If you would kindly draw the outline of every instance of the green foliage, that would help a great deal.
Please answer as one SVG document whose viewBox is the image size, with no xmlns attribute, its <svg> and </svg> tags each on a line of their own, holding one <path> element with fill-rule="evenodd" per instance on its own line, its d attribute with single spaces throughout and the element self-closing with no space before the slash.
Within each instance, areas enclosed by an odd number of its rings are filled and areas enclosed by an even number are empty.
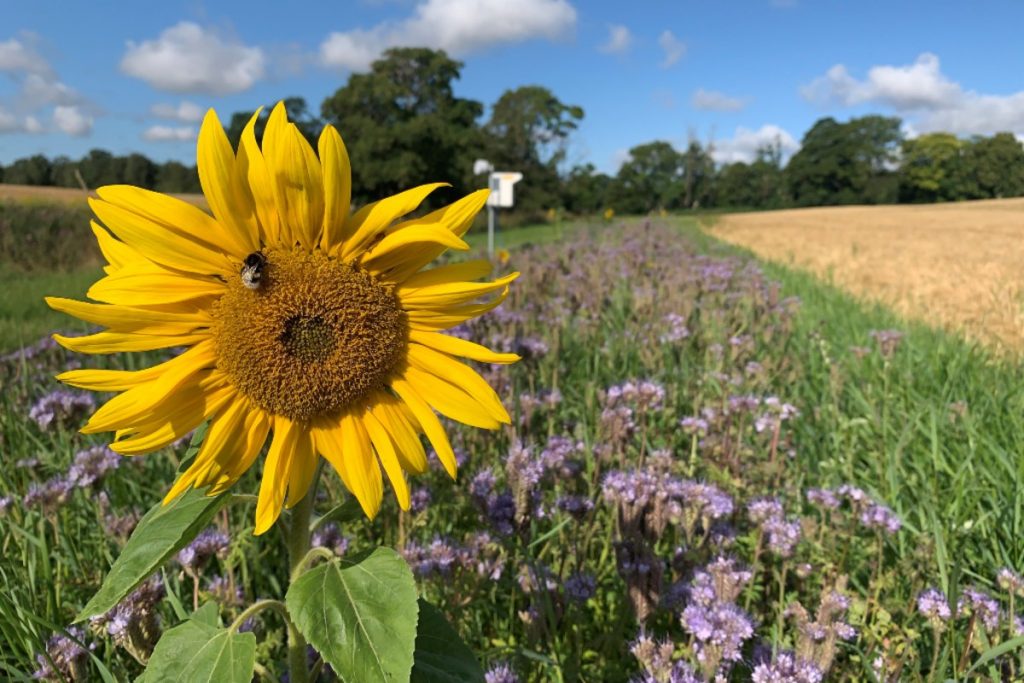
<svg viewBox="0 0 1024 683">
<path fill-rule="evenodd" d="M 484 673 L 471 650 L 463 642 L 439 609 L 420 598 L 414 661 L 411 683 L 483 683 Z"/>
<path fill-rule="evenodd" d="M 412 670 L 418 608 L 416 585 L 409 567 L 399 555 L 389 548 L 378 548 L 368 555 L 354 560 L 344 559 L 331 561 L 309 570 L 290 585 L 286 597 L 289 614 L 300 631 L 345 683 L 391 683 L 408 679 Z"/>
<path fill-rule="evenodd" d="M 140 683 L 251 683 L 256 659 L 256 636 L 252 633 L 242 633 L 216 625 L 217 609 L 216 603 L 207 603 L 187 621 L 165 632 L 155 647 Z"/>
<path fill-rule="evenodd" d="M 158 503 L 151 508 L 141 520 L 104 580 L 102 586 L 76 617 L 76 622 L 107 612 L 169 559 L 191 541 L 210 521 L 231 494 L 207 496 L 204 491 L 190 489 L 169 504 Z"/>
<path fill-rule="evenodd" d="M 683 172 L 683 158 L 668 141 L 656 141 L 634 147 L 629 150 L 629 158 L 621 166 L 615 180 L 610 205 L 623 213 L 644 213 L 661 208 L 675 208 L 680 205 L 681 183 Z"/>
<path fill-rule="evenodd" d="M 1013 133 L 1002 132 L 988 138 L 978 137 L 971 140 L 965 150 L 966 171 L 976 184 L 975 190 L 979 198 L 991 198 L 1014 197 L 1024 195 L 1024 146 Z"/>
<path fill-rule="evenodd" d="M 829 117 L 817 121 L 803 138 L 800 149 L 790 160 L 784 172 L 793 201 L 800 206 L 863 203 L 888 203 L 896 199 L 888 184 L 878 181 L 890 174 L 889 168 L 895 163 L 902 136 L 899 118 L 870 115 L 840 123 Z"/>
<path fill-rule="evenodd" d="M 371 65 L 369 73 L 351 75 L 346 84 L 322 102 L 321 113 L 324 121 L 335 125 L 345 140 L 354 173 L 353 200 L 358 206 L 427 182 L 451 182 L 460 192 L 468 189 L 473 160 L 481 148 L 482 140 L 476 121 L 483 111 L 482 103 L 454 96 L 453 84 L 460 76 L 461 63 L 450 58 L 444 52 L 420 48 L 392 48 Z"/>
<path fill-rule="evenodd" d="M 973 180 L 968 173 L 964 157 L 965 143 L 952 134 L 944 133 L 932 133 L 902 142 L 902 156 L 900 170 L 900 199 L 910 202 L 929 202 L 954 200 L 974 195 L 968 185 Z"/>
</svg>

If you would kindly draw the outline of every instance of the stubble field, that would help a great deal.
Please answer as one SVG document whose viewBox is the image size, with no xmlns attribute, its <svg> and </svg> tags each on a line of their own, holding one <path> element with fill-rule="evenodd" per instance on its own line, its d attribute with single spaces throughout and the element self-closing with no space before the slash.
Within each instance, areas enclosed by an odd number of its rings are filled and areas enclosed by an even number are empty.
<svg viewBox="0 0 1024 683">
<path fill-rule="evenodd" d="M 717 238 L 749 249 L 760 257 L 810 271 L 859 296 L 887 305 L 903 315 L 954 331 L 1002 351 L 1018 352 L 1024 349 L 1024 271 L 1020 268 L 1024 254 L 1024 198 L 916 206 L 832 207 L 728 215 L 714 224 L 710 232 Z"/>
</svg>

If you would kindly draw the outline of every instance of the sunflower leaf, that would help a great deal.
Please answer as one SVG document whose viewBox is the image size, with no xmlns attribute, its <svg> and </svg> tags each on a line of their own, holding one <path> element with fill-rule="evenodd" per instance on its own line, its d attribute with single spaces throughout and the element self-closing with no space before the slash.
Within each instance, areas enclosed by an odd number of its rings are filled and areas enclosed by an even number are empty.
<svg viewBox="0 0 1024 683">
<path fill-rule="evenodd" d="M 99 590 L 75 618 L 76 622 L 107 612 L 144 581 L 168 559 L 195 538 L 198 533 L 208 525 L 214 515 L 227 500 L 229 494 L 225 493 L 214 497 L 208 497 L 202 490 L 191 489 L 166 505 L 158 503 L 146 513 L 129 539 L 123 550 L 112 566 Z"/>
<path fill-rule="evenodd" d="M 256 639 L 254 633 L 240 633 L 211 624 L 210 619 L 216 619 L 216 605 L 208 611 L 205 604 L 191 619 L 165 632 L 157 644 L 150 658 L 141 683 L 167 683 L 198 682 L 249 683 L 252 679 L 255 666 Z"/>
<path fill-rule="evenodd" d="M 373 552 L 358 558 L 336 560 L 318 566 L 308 571 L 291 584 L 286 595 L 287 608 L 297 628 L 345 683 L 398 683 L 411 680 L 418 610 L 417 591 L 411 570 L 396 552 L 387 548 L 377 548 Z"/>
<path fill-rule="evenodd" d="M 416 683 L 484 683 L 484 673 L 473 653 L 438 609 L 426 601 L 419 599 L 419 616 L 411 682 Z"/>
</svg>

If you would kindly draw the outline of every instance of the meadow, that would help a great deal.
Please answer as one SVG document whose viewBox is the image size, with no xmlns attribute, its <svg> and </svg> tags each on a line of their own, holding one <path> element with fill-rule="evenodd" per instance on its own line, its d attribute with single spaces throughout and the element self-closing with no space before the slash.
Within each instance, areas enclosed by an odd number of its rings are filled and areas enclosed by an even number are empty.
<svg viewBox="0 0 1024 683">
<path fill-rule="evenodd" d="M 488 683 L 559 681 L 880 681 L 1013 680 L 1024 673 L 1024 629 L 1015 601 L 1024 595 L 1023 397 L 1020 363 L 978 344 L 862 301 L 832 285 L 717 240 L 688 217 L 535 226 L 503 235 L 509 259 L 497 269 L 524 273 L 501 308 L 456 331 L 463 337 L 524 356 L 516 365 L 480 367 L 514 417 L 512 425 L 497 433 L 449 427 L 461 465 L 457 483 L 437 468 L 413 481 L 413 508 L 401 513 L 391 497 L 374 523 L 353 515 L 322 518 L 314 541 L 329 553 L 347 556 L 382 543 L 398 550 L 413 569 L 419 593 L 442 612 L 481 661 Z M 64 352 L 38 333 L 69 322 L 48 316 L 42 294 L 81 295 L 98 263 L 51 263 L 43 251 L 16 260 L 7 250 L 0 310 L 0 523 L 3 529 L 0 580 L 0 670 L 8 680 L 136 680 L 162 634 L 206 603 L 228 624 L 253 600 L 281 594 L 289 569 L 279 550 L 281 530 L 252 536 L 252 501 L 243 496 L 217 513 L 206 530 L 110 613 L 67 628 L 95 591 L 143 512 L 162 498 L 190 447 L 186 442 L 141 458 L 119 458 L 104 448 L 104 439 L 76 432 L 98 399 L 57 385 L 51 376 L 69 366 L 134 368 L 161 356 L 90 358 Z M 255 635 L 258 680 L 283 681 L 284 625 L 272 611 L 241 624 Z M 323 477 L 320 513 L 347 499 L 336 477 Z M 480 681 L 478 674 L 451 672 L 425 681 Z M 255 493 L 258 479 L 252 471 L 237 490 Z M 334 680 L 321 662 L 318 680 Z"/>
</svg>

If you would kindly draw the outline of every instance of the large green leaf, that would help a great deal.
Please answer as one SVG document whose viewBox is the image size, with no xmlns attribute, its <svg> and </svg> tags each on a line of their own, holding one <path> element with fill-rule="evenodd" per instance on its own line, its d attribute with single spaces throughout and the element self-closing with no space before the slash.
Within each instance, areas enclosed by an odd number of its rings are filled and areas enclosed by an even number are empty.
<svg viewBox="0 0 1024 683">
<path fill-rule="evenodd" d="M 484 683 L 484 673 L 473 653 L 438 609 L 420 598 L 419 603 L 419 615 L 412 678 L 412 683 Z"/>
<path fill-rule="evenodd" d="M 287 608 L 296 626 L 345 683 L 401 683 L 409 681 L 412 668 L 418 610 L 415 582 L 409 567 L 394 550 L 379 547 L 368 555 L 352 560 L 341 559 L 320 565 L 306 572 L 290 586 L 286 596 Z"/>
<path fill-rule="evenodd" d="M 254 674 L 256 641 L 255 634 L 233 632 L 210 623 L 210 614 L 201 609 L 191 619 L 164 633 L 154 649 L 141 683 L 250 683 Z"/>
<path fill-rule="evenodd" d="M 77 616 L 75 620 L 79 621 L 108 611 L 148 577 L 168 559 L 192 540 L 201 530 L 207 526 L 218 509 L 227 501 L 229 494 L 225 493 L 215 497 L 207 497 L 203 491 L 191 489 L 166 506 L 158 503 L 146 513 L 111 568 L 99 590 Z"/>
</svg>

